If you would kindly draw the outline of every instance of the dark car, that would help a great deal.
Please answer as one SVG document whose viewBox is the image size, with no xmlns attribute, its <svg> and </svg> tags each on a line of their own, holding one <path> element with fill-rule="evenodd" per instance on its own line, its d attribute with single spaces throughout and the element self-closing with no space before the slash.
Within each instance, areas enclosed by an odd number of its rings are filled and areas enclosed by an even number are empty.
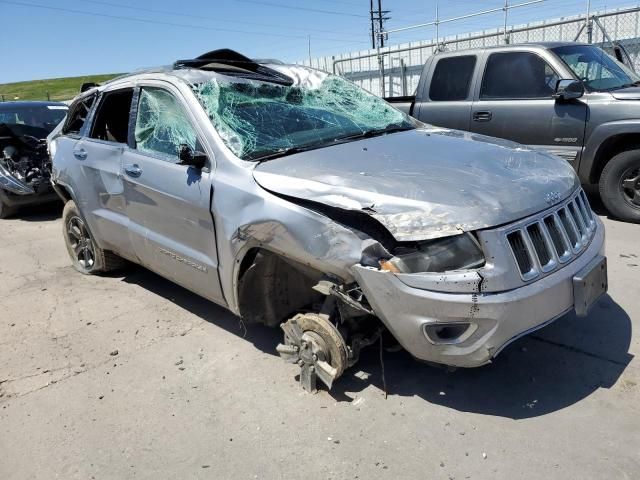
<svg viewBox="0 0 640 480">
<path fill-rule="evenodd" d="M 0 103 L 0 220 L 14 213 L 19 207 L 57 201 L 58 199 L 50 184 L 51 164 L 46 145 L 46 138 L 65 117 L 68 109 L 66 104 L 54 102 L 32 102 L 23 101 Z"/>
</svg>

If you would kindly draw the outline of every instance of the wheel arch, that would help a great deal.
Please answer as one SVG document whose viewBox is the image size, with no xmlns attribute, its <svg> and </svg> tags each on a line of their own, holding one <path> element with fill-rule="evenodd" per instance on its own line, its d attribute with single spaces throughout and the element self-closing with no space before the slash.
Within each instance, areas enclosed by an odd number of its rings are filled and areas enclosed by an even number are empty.
<svg viewBox="0 0 640 480">
<path fill-rule="evenodd" d="M 77 204 L 76 198 L 74 193 L 72 189 L 67 185 L 57 182 L 53 182 L 52 185 L 54 190 L 61 199 L 65 205 L 68 201 L 73 200 Z"/>
<path fill-rule="evenodd" d="M 580 167 L 581 177 L 584 183 L 597 184 L 605 165 L 614 157 L 622 152 L 636 149 L 640 149 L 640 121 L 631 123 L 627 122 L 616 122 L 602 125 L 593 132 L 584 154 L 584 159 Z"/>
<path fill-rule="evenodd" d="M 309 265 L 298 261 L 262 245 L 246 247 L 236 260 L 233 288 L 234 306 L 237 314 L 246 321 L 252 323 L 263 323 L 269 326 L 276 326 L 305 307 L 322 301 L 323 295 L 312 289 L 327 274 Z"/>
</svg>

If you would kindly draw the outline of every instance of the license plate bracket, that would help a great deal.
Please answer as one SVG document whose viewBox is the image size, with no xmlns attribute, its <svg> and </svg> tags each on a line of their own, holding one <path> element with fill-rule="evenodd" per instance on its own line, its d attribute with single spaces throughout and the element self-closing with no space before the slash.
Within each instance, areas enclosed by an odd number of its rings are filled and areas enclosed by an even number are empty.
<svg viewBox="0 0 640 480">
<path fill-rule="evenodd" d="M 602 256 L 598 256 L 573 277 L 574 308 L 578 316 L 583 317 L 587 315 L 591 307 L 600 297 L 606 293 L 608 288 L 607 265 L 606 257 Z"/>
</svg>

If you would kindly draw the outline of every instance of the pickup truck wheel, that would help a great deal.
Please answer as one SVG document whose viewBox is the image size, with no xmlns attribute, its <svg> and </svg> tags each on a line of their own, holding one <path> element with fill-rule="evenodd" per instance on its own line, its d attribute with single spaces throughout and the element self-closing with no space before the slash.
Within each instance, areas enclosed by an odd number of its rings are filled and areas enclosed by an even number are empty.
<svg viewBox="0 0 640 480">
<path fill-rule="evenodd" d="M 603 170 L 599 184 L 600 197 L 611 214 L 622 220 L 635 223 L 640 223 L 640 150 L 631 150 L 617 155 L 608 162 Z"/>
<path fill-rule="evenodd" d="M 72 201 L 68 201 L 64 208 L 62 217 L 63 223 L 63 233 L 67 250 L 72 261 L 73 267 L 82 274 L 89 275 L 111 271 L 122 267 L 125 261 L 111 252 L 99 248 L 95 242 L 88 227 L 80 214 L 76 204 Z"/>
<path fill-rule="evenodd" d="M 0 197 L 0 219 L 5 219 L 9 217 L 15 213 L 14 209 L 6 205 Z"/>
</svg>

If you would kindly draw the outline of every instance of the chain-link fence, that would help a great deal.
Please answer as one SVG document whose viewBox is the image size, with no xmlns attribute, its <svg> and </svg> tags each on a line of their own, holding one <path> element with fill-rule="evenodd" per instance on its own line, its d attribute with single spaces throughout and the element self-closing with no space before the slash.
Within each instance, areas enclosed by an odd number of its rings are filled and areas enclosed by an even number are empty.
<svg viewBox="0 0 640 480">
<path fill-rule="evenodd" d="M 592 42 L 600 44 L 607 49 L 611 47 L 611 42 L 616 41 L 625 47 L 636 70 L 640 72 L 640 7 L 612 11 L 607 13 L 596 13 L 589 17 L 591 21 L 587 23 L 587 16 L 583 15 L 553 20 L 537 22 L 509 28 L 505 31 L 501 29 L 495 29 L 472 34 L 450 36 L 435 40 L 421 41 L 382 48 L 379 53 L 375 49 L 307 60 L 303 64 L 342 75 L 370 91 L 385 96 L 399 96 L 412 94 L 416 90 L 422 68 L 427 58 L 439 50 L 451 51 L 502 45 L 507 42 L 511 44 L 546 41 L 577 41 L 588 42 L 590 27 Z M 385 74 L 380 74 L 380 66 Z M 381 83 L 383 79 L 384 93 Z"/>
</svg>

